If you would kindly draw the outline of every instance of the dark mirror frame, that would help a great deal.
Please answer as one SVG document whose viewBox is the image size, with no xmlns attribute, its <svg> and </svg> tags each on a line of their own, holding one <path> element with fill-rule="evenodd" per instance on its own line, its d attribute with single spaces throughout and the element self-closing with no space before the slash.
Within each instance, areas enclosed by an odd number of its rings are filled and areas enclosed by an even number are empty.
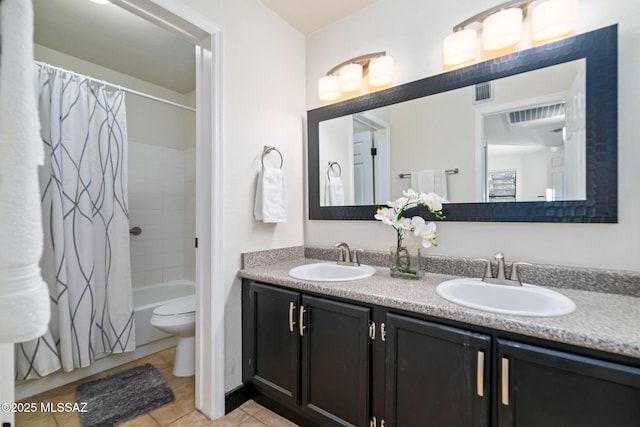
<svg viewBox="0 0 640 427">
<path fill-rule="evenodd" d="M 586 200 L 543 202 L 447 203 L 443 209 L 447 221 L 504 222 L 564 222 L 587 223 L 617 223 L 618 190 L 617 185 L 617 160 L 618 104 L 617 93 L 618 57 L 617 25 L 611 26 L 459 69 L 308 111 L 308 151 L 309 219 L 330 220 L 373 220 L 377 205 L 328 207 L 320 206 L 319 181 L 319 123 L 323 121 L 501 78 L 579 59 L 586 58 L 586 171 L 587 177 Z M 423 218 L 434 219 L 425 211 L 420 211 Z"/>
</svg>

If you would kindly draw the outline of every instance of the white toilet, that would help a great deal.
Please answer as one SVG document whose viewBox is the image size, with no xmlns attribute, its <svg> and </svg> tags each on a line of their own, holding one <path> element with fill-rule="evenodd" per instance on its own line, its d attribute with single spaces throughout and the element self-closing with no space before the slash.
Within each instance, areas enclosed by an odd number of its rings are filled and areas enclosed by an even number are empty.
<svg viewBox="0 0 640 427">
<path fill-rule="evenodd" d="M 189 295 L 155 308 L 150 321 L 151 325 L 169 334 L 178 336 L 175 359 L 174 364 L 173 375 L 180 377 L 191 376 L 195 374 L 195 314 L 196 302 L 195 295 Z"/>
</svg>

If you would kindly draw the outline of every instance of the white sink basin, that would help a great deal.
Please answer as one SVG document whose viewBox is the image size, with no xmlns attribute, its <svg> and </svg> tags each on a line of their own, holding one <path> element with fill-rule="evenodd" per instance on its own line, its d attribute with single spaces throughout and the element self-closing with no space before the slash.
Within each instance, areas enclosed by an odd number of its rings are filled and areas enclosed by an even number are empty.
<svg viewBox="0 0 640 427">
<path fill-rule="evenodd" d="M 442 297 L 454 303 L 464 306 L 495 313 L 513 315 L 547 317 L 564 315 L 573 312 L 576 308 L 575 304 L 567 297 L 549 289 L 533 285 L 524 284 L 520 287 L 485 283 L 480 279 L 464 278 L 446 281 L 439 284 L 436 289 L 437 293 Z"/>
<path fill-rule="evenodd" d="M 314 281 L 332 282 L 357 280 L 372 276 L 377 271 L 372 267 L 367 265 L 351 266 L 340 265 L 335 262 L 324 262 L 304 265 L 293 268 L 289 271 L 289 275 L 294 278 L 303 280 Z"/>
</svg>

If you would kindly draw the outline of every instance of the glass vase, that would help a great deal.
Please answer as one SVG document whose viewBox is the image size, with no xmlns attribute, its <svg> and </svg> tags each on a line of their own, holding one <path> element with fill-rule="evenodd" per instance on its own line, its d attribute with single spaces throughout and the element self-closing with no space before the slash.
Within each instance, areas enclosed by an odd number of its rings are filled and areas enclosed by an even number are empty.
<svg viewBox="0 0 640 427">
<path fill-rule="evenodd" d="M 421 253 L 421 248 L 409 248 L 402 246 L 394 246 L 390 248 L 390 276 L 395 277 L 417 279 L 424 277 L 425 271 L 425 263 Z"/>
</svg>

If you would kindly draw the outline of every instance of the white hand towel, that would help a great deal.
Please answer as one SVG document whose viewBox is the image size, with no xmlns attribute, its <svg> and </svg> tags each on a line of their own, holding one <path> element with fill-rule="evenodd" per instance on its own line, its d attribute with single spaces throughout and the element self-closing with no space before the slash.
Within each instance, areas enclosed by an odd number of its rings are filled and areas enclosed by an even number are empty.
<svg viewBox="0 0 640 427">
<path fill-rule="evenodd" d="M 256 220 L 260 220 L 266 223 L 273 223 L 286 222 L 287 218 L 287 198 L 284 171 L 280 168 L 264 167 L 260 172 L 258 177 L 254 207 L 254 215 Z"/>
<path fill-rule="evenodd" d="M 325 192 L 325 206 L 340 206 L 344 205 L 344 192 L 343 185 L 342 181 L 340 177 L 330 177 L 326 183 Z"/>
<path fill-rule="evenodd" d="M 29 341 L 43 335 L 47 330 L 50 317 L 50 309 L 48 287 L 42 279 L 38 265 L 42 255 L 43 237 L 38 176 L 38 166 L 43 163 L 44 154 L 39 132 L 40 126 L 37 112 L 34 86 L 33 61 L 33 9 L 31 0 L 3 0 L 1 4 L 1 37 L 2 41 L 0 65 L 0 243 L 0 343 Z"/>
<path fill-rule="evenodd" d="M 441 196 L 445 199 L 447 199 L 447 179 L 446 172 L 443 168 L 439 170 L 426 170 L 416 171 L 411 173 L 411 185 L 414 190 L 418 192 L 430 193 L 431 192 L 435 193 Z"/>
</svg>

